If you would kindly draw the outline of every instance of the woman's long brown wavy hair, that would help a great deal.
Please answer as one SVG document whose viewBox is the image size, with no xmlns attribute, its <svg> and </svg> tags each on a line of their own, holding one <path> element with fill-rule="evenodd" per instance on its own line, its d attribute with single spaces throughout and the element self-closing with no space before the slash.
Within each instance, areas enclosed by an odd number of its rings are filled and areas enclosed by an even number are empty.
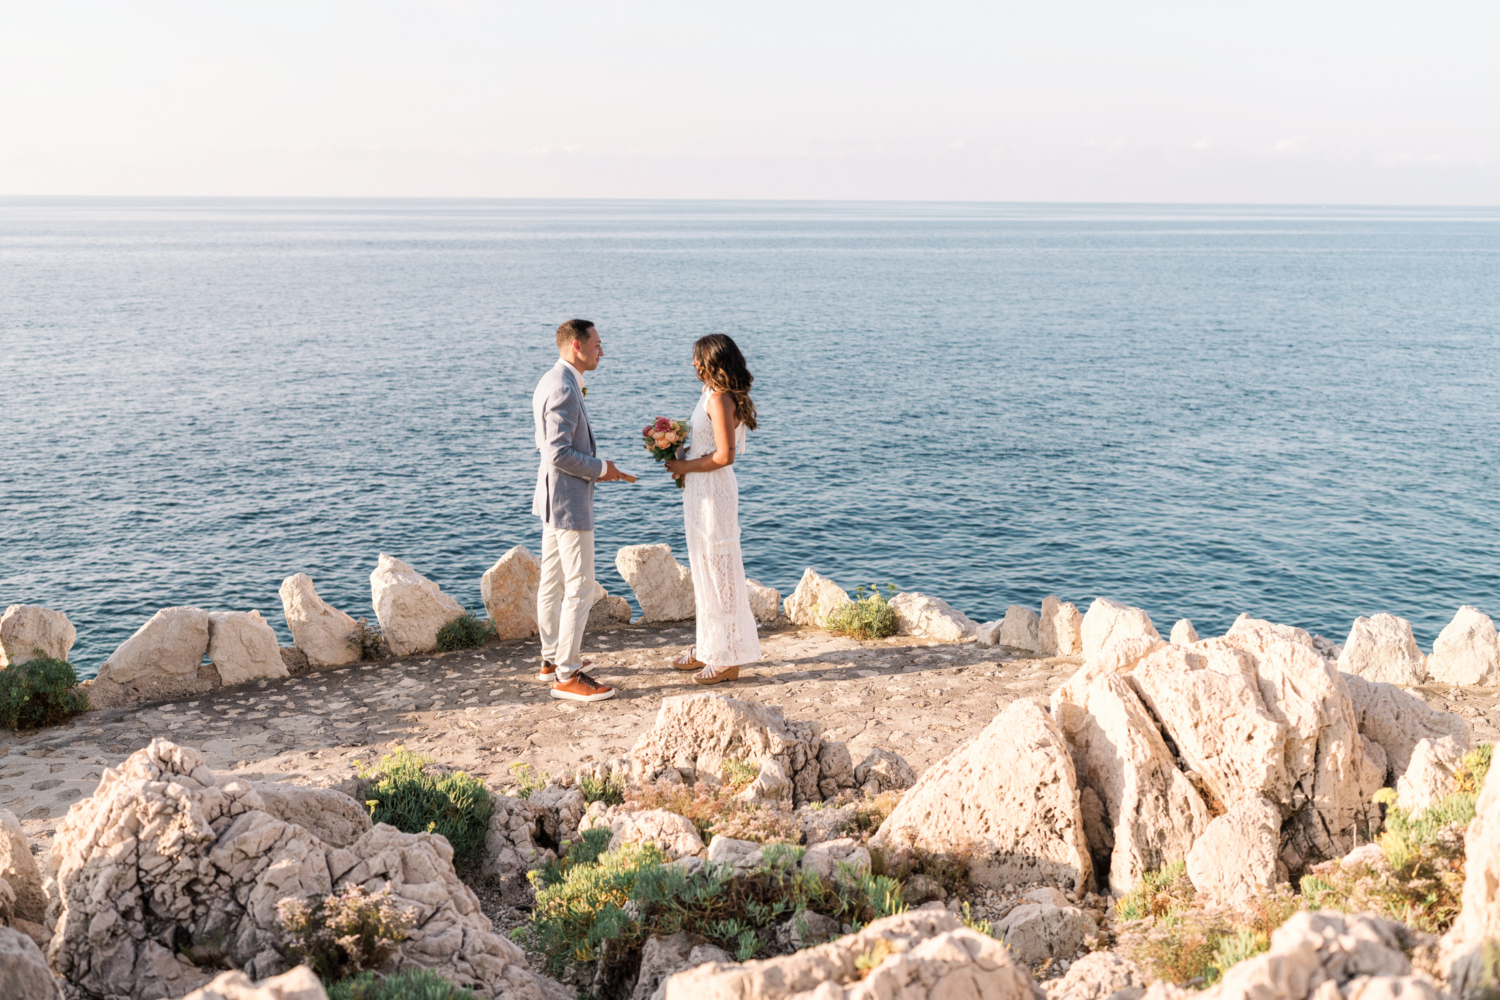
<svg viewBox="0 0 1500 1000">
<path fill-rule="evenodd" d="M 749 393 L 754 379 L 748 370 L 744 357 L 734 341 L 727 335 L 715 333 L 701 337 L 693 344 L 693 358 L 700 375 L 712 390 L 729 394 L 734 401 L 736 417 L 750 430 L 757 429 L 757 411 Z"/>
</svg>

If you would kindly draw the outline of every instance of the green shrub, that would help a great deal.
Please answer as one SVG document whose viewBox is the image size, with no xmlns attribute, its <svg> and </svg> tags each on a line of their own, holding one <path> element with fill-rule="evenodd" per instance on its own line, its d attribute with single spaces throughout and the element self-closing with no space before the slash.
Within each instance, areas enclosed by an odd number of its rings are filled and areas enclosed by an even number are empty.
<svg viewBox="0 0 1500 1000">
<path fill-rule="evenodd" d="M 518 797 L 524 800 L 529 798 L 531 794 L 544 788 L 551 774 L 543 772 L 539 778 L 533 778 L 531 765 L 517 761 L 510 765 L 509 770 L 518 782 Z"/>
<path fill-rule="evenodd" d="M 397 906 L 387 888 L 370 895 L 357 883 L 325 897 L 308 899 L 286 898 L 277 904 L 278 926 L 282 936 L 279 949 L 290 960 L 307 965 L 324 980 L 341 979 L 379 966 L 393 953 L 397 944 L 404 939 L 415 918 L 415 913 Z"/>
<path fill-rule="evenodd" d="M 398 747 L 392 754 L 383 756 L 374 768 L 357 770 L 361 778 L 372 782 L 366 802 L 374 822 L 387 823 L 409 833 L 431 832 L 443 835 L 453 848 L 456 863 L 470 866 L 480 860 L 493 802 L 483 782 L 460 771 L 434 773 L 429 769 L 434 760 Z"/>
<path fill-rule="evenodd" d="M 387 658 L 391 655 L 391 651 L 381 629 L 378 624 L 371 625 L 366 618 L 362 617 L 356 621 L 355 630 L 351 638 L 358 642 L 361 650 L 361 659 L 365 661 L 373 661 Z"/>
<path fill-rule="evenodd" d="M 579 778 L 578 785 L 586 803 L 602 802 L 607 806 L 622 805 L 625 800 L 625 790 L 622 783 L 608 777 L 596 778 L 585 776 Z"/>
<path fill-rule="evenodd" d="M 482 647 L 495 633 L 491 622 L 478 620 L 471 612 L 465 611 L 462 615 L 440 628 L 437 634 L 437 650 L 443 652 Z"/>
<path fill-rule="evenodd" d="M 799 867 L 804 850 L 792 844 L 766 844 L 759 867 L 737 874 L 731 866 L 705 865 L 696 873 L 668 863 L 661 852 L 651 845 L 630 845 L 608 852 L 609 829 L 588 830 L 564 858 L 530 874 L 537 896 L 530 923 L 514 932 L 530 949 L 546 955 L 548 972 L 563 976 L 569 965 L 599 961 L 606 993 L 630 976 L 647 937 L 685 931 L 712 941 L 743 960 L 776 952 L 775 926 L 805 910 L 824 914 L 842 923 L 860 925 L 905 908 L 901 882 L 891 877 L 842 871 L 832 879 Z"/>
<path fill-rule="evenodd" d="M 328 1000 L 470 1000 L 474 995 L 470 989 L 457 987 L 429 969 L 414 969 L 381 978 L 371 970 L 324 985 Z"/>
<path fill-rule="evenodd" d="M 48 658 L 37 649 L 37 657 L 19 665 L 14 664 L 0 671 L 0 726 L 16 729 L 40 727 L 60 723 L 73 715 L 90 709 L 87 694 L 76 688 L 79 682 L 75 668 L 69 662 Z"/>
<path fill-rule="evenodd" d="M 830 611 L 825 617 L 822 626 L 827 632 L 866 640 L 883 638 L 897 634 L 899 627 L 897 617 L 887 598 L 895 595 L 896 589 L 891 583 L 887 585 L 888 596 L 882 597 L 874 584 L 869 586 L 870 596 L 864 597 L 866 587 L 860 586 L 856 592 L 856 599 Z"/>
</svg>

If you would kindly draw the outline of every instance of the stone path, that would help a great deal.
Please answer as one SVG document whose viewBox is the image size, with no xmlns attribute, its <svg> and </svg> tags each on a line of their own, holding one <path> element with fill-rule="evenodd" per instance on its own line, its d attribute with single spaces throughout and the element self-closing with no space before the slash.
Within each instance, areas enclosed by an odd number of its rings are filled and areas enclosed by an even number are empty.
<svg viewBox="0 0 1500 1000">
<path fill-rule="evenodd" d="M 219 690 L 209 697 L 140 709 L 90 712 L 63 726 L 22 734 L 0 733 L 0 807 L 17 813 L 36 851 L 47 848 L 57 822 L 72 803 L 92 793 L 102 771 L 159 735 L 202 750 L 215 772 L 234 772 L 250 778 L 325 785 L 347 777 L 355 760 L 369 762 L 401 744 L 484 778 L 496 789 L 515 787 L 509 766 L 522 761 L 538 775 L 624 754 L 653 720 L 663 697 L 708 690 L 782 707 L 789 720 L 817 719 L 829 737 L 847 741 L 856 761 L 874 747 L 894 748 L 920 772 L 981 730 L 1006 704 L 1019 697 L 1045 697 L 1078 666 L 1078 658 L 1037 658 L 1005 650 L 908 638 L 863 643 L 811 629 L 767 630 L 762 635 L 763 660 L 737 681 L 706 689 L 665 662 L 694 639 L 691 627 L 623 627 L 589 634 L 586 645 L 594 676 L 621 688 L 617 699 L 593 705 L 556 701 L 535 677 L 537 641 L 496 642 L 480 650 L 388 660 Z M 1500 688 L 1418 688 L 1431 704 L 1469 717 L 1476 740 L 1500 740 L 1495 707 Z"/>
</svg>

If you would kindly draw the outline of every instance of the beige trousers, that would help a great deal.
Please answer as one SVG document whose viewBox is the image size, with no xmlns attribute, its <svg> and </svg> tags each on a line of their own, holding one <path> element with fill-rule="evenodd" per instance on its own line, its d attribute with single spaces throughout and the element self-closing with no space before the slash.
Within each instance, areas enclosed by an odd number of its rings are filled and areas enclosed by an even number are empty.
<svg viewBox="0 0 1500 1000">
<path fill-rule="evenodd" d="M 537 614 L 543 659 L 557 665 L 557 680 L 562 683 L 581 669 L 581 644 L 591 605 L 594 583 L 594 531 L 556 529 L 544 523 Z"/>
</svg>

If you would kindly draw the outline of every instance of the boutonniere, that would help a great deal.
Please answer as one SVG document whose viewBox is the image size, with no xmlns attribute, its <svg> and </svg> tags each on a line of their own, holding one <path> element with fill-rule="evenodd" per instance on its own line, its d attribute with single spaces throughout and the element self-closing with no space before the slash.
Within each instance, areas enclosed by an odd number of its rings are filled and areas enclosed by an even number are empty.
<svg viewBox="0 0 1500 1000">
<path fill-rule="evenodd" d="M 581 393 L 585 398 L 588 393 L 588 388 L 589 387 L 585 386 L 581 388 Z"/>
</svg>

